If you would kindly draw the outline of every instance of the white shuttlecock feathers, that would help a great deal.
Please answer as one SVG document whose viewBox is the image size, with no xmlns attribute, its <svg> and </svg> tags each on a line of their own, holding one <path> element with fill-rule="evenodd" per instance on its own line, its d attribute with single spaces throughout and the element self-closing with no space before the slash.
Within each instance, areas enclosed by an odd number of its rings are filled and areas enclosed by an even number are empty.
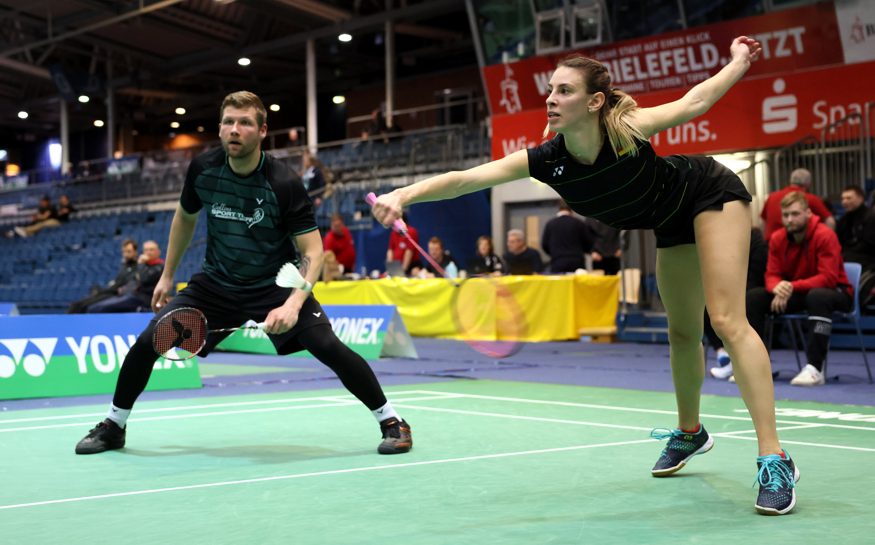
<svg viewBox="0 0 875 545">
<path fill-rule="evenodd" d="M 302 289 L 309 291 L 312 289 L 312 285 L 302 276 L 300 272 L 294 264 L 290 262 L 283 264 L 276 277 L 276 285 L 287 288 Z"/>
</svg>

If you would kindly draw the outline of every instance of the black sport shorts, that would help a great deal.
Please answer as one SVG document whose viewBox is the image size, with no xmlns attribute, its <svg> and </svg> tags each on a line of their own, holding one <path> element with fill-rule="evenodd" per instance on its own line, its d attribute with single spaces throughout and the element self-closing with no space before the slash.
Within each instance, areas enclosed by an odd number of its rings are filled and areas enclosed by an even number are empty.
<svg viewBox="0 0 875 545">
<path fill-rule="evenodd" d="M 668 226 L 654 229 L 658 248 L 665 248 L 685 244 L 695 244 L 694 220 L 697 215 L 706 210 L 722 210 L 724 203 L 739 200 L 751 203 L 751 196 L 737 175 L 711 157 L 696 157 L 689 160 L 693 168 L 684 174 L 689 184 L 689 189 L 693 192 L 691 201 L 685 210 L 679 211 L 678 220 Z"/>
<path fill-rule="evenodd" d="M 282 305 L 289 297 L 292 289 L 279 287 L 273 285 L 257 289 L 238 292 L 231 292 L 213 281 L 205 273 L 196 273 L 191 279 L 187 286 L 166 305 L 153 319 L 149 326 L 151 330 L 159 318 L 173 309 L 183 307 L 192 307 L 198 309 L 205 315 L 210 329 L 221 329 L 241 326 L 248 320 L 263 322 L 270 311 Z M 278 354 L 285 355 L 304 349 L 296 340 L 302 330 L 318 325 L 325 324 L 330 326 L 330 322 L 318 301 L 311 294 L 300 310 L 298 321 L 292 329 L 280 335 L 268 335 L 277 350 Z M 230 333 L 208 335 L 206 344 L 198 356 L 205 356 Z"/>
</svg>

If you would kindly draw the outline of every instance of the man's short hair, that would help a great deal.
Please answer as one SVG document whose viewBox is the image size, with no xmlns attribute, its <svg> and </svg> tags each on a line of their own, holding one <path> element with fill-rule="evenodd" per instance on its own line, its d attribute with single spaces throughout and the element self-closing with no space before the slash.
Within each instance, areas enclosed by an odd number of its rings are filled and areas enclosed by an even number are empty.
<svg viewBox="0 0 875 545">
<path fill-rule="evenodd" d="M 437 236 L 433 236 L 429 239 L 429 243 L 432 243 L 439 244 L 443 250 L 444 244 L 442 240 Z"/>
<path fill-rule="evenodd" d="M 123 241 L 121 245 L 122 249 L 128 245 L 132 245 L 135 250 L 137 250 L 138 246 L 137 242 L 132 239 L 128 238 Z"/>
<path fill-rule="evenodd" d="M 842 193 L 850 191 L 856 193 L 860 198 L 865 199 L 865 194 L 862 188 L 858 185 L 854 184 L 851 184 L 843 188 Z"/>
<path fill-rule="evenodd" d="M 262 101 L 256 94 L 248 91 L 237 91 L 226 96 L 223 101 L 220 108 L 220 123 L 226 106 L 231 106 L 240 109 L 254 107 L 256 111 L 256 120 L 259 128 L 266 123 L 266 110 Z"/>
<path fill-rule="evenodd" d="M 795 203 L 801 203 L 803 209 L 809 209 L 808 201 L 805 194 L 799 191 L 792 191 L 783 197 L 780 204 L 782 209 L 789 207 Z"/>
<path fill-rule="evenodd" d="M 799 168 L 792 171 L 790 175 L 790 184 L 797 185 L 806 189 L 810 189 L 812 182 L 812 176 L 810 171 L 804 168 Z"/>
<path fill-rule="evenodd" d="M 519 237 L 520 239 L 525 240 L 525 236 L 523 231 L 519 229 L 510 229 L 507 234 L 509 239 L 512 235 L 513 236 Z"/>
</svg>

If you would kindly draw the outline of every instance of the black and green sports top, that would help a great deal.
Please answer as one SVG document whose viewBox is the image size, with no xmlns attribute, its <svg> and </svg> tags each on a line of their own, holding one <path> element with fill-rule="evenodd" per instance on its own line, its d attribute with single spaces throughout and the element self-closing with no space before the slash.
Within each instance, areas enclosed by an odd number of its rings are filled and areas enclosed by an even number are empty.
<svg viewBox="0 0 875 545">
<path fill-rule="evenodd" d="M 235 291 L 264 287 L 273 283 L 278 270 L 286 262 L 299 260 L 293 241 L 294 236 L 316 230 L 313 206 L 299 177 L 292 169 L 263 152 L 258 167 L 246 176 L 238 176 L 230 168 L 225 151 L 220 147 L 197 156 L 190 164 L 180 199 L 181 206 L 187 213 L 195 213 L 204 208 L 207 218 L 207 246 L 203 270 L 209 277 L 224 287 Z"/>
<path fill-rule="evenodd" d="M 669 230 L 690 219 L 695 184 L 702 183 L 710 158 L 678 156 L 659 157 L 648 141 L 638 141 L 638 155 L 626 153 L 616 157 L 607 137 L 594 164 L 584 165 L 574 160 L 566 148 L 561 134 L 539 146 L 528 150 L 529 172 L 532 177 L 552 187 L 569 205 L 575 212 L 587 217 L 592 217 L 617 229 L 648 229 Z"/>
</svg>

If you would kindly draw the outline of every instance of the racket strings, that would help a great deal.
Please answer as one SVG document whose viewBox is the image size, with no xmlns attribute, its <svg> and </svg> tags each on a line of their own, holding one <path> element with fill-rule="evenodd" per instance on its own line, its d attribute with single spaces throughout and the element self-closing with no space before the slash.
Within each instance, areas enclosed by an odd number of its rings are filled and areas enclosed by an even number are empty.
<svg viewBox="0 0 875 545">
<path fill-rule="evenodd" d="M 511 292 L 497 281 L 485 279 L 470 279 L 463 282 L 457 287 L 453 302 L 453 313 L 463 340 L 478 352 L 493 358 L 503 358 L 515 354 L 522 348 L 528 329 L 523 309 Z"/>
<path fill-rule="evenodd" d="M 163 355 L 172 349 L 177 348 L 184 350 L 190 353 L 197 353 L 205 343 L 206 337 L 206 324 L 203 315 L 195 309 L 181 308 L 170 312 L 159 320 L 153 332 L 153 345 L 156 352 Z"/>
</svg>

